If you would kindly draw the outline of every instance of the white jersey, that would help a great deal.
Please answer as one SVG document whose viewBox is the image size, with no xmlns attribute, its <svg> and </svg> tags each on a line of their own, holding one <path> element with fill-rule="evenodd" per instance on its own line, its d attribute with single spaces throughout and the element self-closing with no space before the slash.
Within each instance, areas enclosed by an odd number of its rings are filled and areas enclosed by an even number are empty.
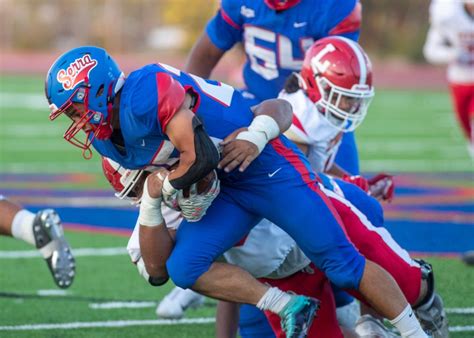
<svg viewBox="0 0 474 338">
<path fill-rule="evenodd" d="M 282 230 L 268 220 L 263 220 L 253 228 L 243 242 L 243 244 L 230 249 L 224 255 L 225 260 L 230 263 L 239 266 L 257 278 L 263 277 L 279 279 L 289 276 L 306 267 L 311 262 L 299 248 L 294 240 Z M 131 258 L 132 262 L 137 262 L 141 256 L 139 241 L 139 223 L 137 222 L 127 245 L 127 250 Z M 162 207 L 163 216 L 168 228 L 173 229 L 177 229 L 182 219 L 180 213 L 167 207 Z"/>
<path fill-rule="evenodd" d="M 241 245 L 233 247 L 224 253 L 224 257 L 227 262 L 238 266 L 249 272 L 254 278 L 259 278 L 263 277 L 277 279 L 284 278 L 293 274 L 305 268 L 310 262 L 310 261 L 299 248 L 294 240 L 285 232 L 269 221 L 264 219 L 252 229 Z"/>
<path fill-rule="evenodd" d="M 464 8 L 464 1 L 456 0 L 433 0 L 430 9 L 430 27 L 424 49 L 424 54 L 427 60 L 433 63 L 448 63 L 448 80 L 455 83 L 468 84 L 474 83 L 474 19 L 471 18 Z"/>
<path fill-rule="evenodd" d="M 290 94 L 283 91 L 279 94 L 279 98 L 286 100 L 292 105 L 294 117 L 293 123 L 289 129 L 285 132 L 285 136 L 294 142 L 308 145 L 308 152 L 307 156 L 313 169 L 317 172 L 325 172 L 332 166 L 336 154 L 341 142 L 343 133 L 329 123 L 326 119 L 317 109 L 315 105 L 306 95 L 302 89 Z"/>
</svg>

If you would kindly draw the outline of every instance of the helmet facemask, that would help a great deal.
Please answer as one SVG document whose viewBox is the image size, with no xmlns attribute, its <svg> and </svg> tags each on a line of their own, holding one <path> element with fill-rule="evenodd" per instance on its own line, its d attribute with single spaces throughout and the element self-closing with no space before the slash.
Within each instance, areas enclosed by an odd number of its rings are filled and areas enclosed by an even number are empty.
<svg viewBox="0 0 474 338">
<path fill-rule="evenodd" d="M 132 205 L 136 205 L 138 206 L 141 202 L 144 179 L 149 175 L 144 175 L 145 170 L 132 170 L 126 169 L 120 178 L 120 182 L 124 188 L 120 191 L 115 192 L 116 197 L 122 200 L 128 200 Z"/>
<path fill-rule="evenodd" d="M 77 88 L 66 102 L 58 109 L 53 103 L 50 107 L 51 112 L 49 118 L 53 120 L 63 113 L 73 120 L 73 121 L 63 135 L 64 139 L 73 145 L 83 150 L 83 157 L 89 160 L 92 156 L 91 145 L 94 139 L 107 139 L 111 136 L 112 128 L 110 121 L 112 114 L 112 103 L 108 101 L 107 106 L 108 113 L 106 119 L 104 119 L 104 114 L 100 112 L 94 111 L 89 108 L 89 104 L 90 86 L 86 77 L 83 85 Z M 85 139 L 78 139 L 77 134 L 89 123 L 90 129 L 86 131 Z M 80 116 L 76 121 L 72 118 Z M 108 91 L 111 92 L 112 83 Z M 103 93 L 99 93 L 96 95 L 103 95 Z"/>
<path fill-rule="evenodd" d="M 336 85 L 330 82 L 327 78 L 320 76 L 315 76 L 316 83 L 318 87 L 321 97 L 315 104 L 318 109 L 329 123 L 336 128 L 343 132 L 347 132 L 354 131 L 362 122 L 367 114 L 368 108 L 374 96 L 374 92 L 373 88 L 365 84 L 354 84 L 350 90 Z"/>
</svg>

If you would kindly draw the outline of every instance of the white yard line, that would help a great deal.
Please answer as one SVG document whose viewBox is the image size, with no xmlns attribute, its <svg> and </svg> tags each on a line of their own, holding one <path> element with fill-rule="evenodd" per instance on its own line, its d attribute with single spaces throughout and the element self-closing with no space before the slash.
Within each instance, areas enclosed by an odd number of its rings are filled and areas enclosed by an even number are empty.
<svg viewBox="0 0 474 338">
<path fill-rule="evenodd" d="M 44 324 L 13 325 L 11 326 L 0 326 L 0 331 L 4 331 L 49 330 L 61 329 L 62 330 L 72 329 L 91 328 L 117 327 L 140 326 L 180 325 L 207 324 L 215 323 L 215 317 L 203 317 L 201 318 L 194 318 L 175 320 L 158 319 L 156 320 L 128 320 L 110 321 L 88 322 L 72 322 L 68 323 Z M 474 325 L 468 326 L 456 326 L 448 328 L 450 332 L 470 332 L 474 331 Z"/>
<path fill-rule="evenodd" d="M 168 320 L 164 319 L 150 320 L 128 320 L 110 321 L 88 322 L 73 322 L 67 323 L 45 324 L 11 325 L 13 326 L 0 326 L 0 331 L 14 331 L 37 330 L 51 330 L 60 329 L 65 330 L 69 329 L 92 328 L 115 327 L 141 326 L 168 325 L 181 325 L 204 324 L 215 323 L 215 317 L 208 317 L 206 318 L 188 318 L 177 320 Z"/>
<path fill-rule="evenodd" d="M 447 313 L 458 314 L 474 314 L 474 307 L 469 307 L 471 308 L 447 308 L 445 309 Z"/>
<path fill-rule="evenodd" d="M 112 256 L 123 255 L 127 254 L 126 248 L 122 247 L 115 247 L 110 248 L 74 248 L 72 251 L 75 257 L 96 256 Z M 31 250 L 27 251 L 23 250 L 21 251 L 0 251 L 0 259 L 6 259 L 29 258 L 35 258 L 42 256 L 38 250 Z"/>
<path fill-rule="evenodd" d="M 117 301 L 113 302 L 93 303 L 89 303 L 89 308 L 94 309 L 105 310 L 111 309 L 134 308 L 146 308 L 155 307 L 159 304 L 156 302 L 148 301 L 144 301 L 140 302 L 136 301 L 129 302 L 123 301 Z"/>
<path fill-rule="evenodd" d="M 18 93 L 4 92 L 0 92 L 0 108 L 24 108 L 37 109 L 48 110 L 48 102 L 43 94 L 34 94 Z"/>
</svg>

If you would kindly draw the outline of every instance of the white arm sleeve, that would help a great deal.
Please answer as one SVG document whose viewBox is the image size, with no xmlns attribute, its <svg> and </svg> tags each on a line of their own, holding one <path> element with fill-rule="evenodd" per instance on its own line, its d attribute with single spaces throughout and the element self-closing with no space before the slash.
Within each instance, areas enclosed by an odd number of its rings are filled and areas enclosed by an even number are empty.
<svg viewBox="0 0 474 338">
<path fill-rule="evenodd" d="M 437 64 L 441 64 L 448 63 L 455 60 L 457 52 L 456 48 L 453 48 L 452 42 L 449 41 L 448 38 L 443 35 L 443 30 L 441 25 L 436 24 L 431 26 L 428 32 L 427 38 L 424 46 L 423 51 L 425 58 L 431 63 Z"/>
</svg>

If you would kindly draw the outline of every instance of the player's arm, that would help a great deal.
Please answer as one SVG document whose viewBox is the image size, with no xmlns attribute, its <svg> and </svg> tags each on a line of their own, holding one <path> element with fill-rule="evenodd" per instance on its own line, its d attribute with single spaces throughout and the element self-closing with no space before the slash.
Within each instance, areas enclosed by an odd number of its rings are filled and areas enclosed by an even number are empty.
<svg viewBox="0 0 474 338">
<path fill-rule="evenodd" d="M 192 48 L 190 53 L 185 64 L 184 71 L 188 72 L 204 78 L 209 78 L 212 71 L 219 61 L 224 54 L 226 50 L 221 50 L 212 43 L 207 33 L 208 32 L 204 32 Z"/>
<path fill-rule="evenodd" d="M 238 166 L 240 171 L 244 171 L 250 164 L 260 153 L 269 141 L 277 137 L 291 126 L 293 114 L 291 105 L 287 101 L 280 99 L 270 99 L 263 102 L 256 106 L 251 107 L 255 117 L 248 128 L 242 128 L 235 131 L 226 137 L 221 144 L 223 147 L 222 154 L 222 158 L 219 164 L 219 168 L 223 168 L 226 172 L 230 172 Z"/>
<path fill-rule="evenodd" d="M 427 61 L 431 63 L 437 64 L 441 64 L 448 63 L 452 61 L 456 58 L 457 52 L 453 46 L 449 39 L 444 36 L 442 27 L 435 23 L 430 26 L 425 43 L 423 50 L 424 55 Z"/>
<path fill-rule="evenodd" d="M 343 36 L 350 39 L 354 41 L 358 41 L 360 33 L 361 22 L 362 18 L 362 6 L 360 2 L 356 1 L 355 5 L 352 9 L 348 15 L 347 10 L 345 6 L 341 6 L 340 1 L 335 1 L 333 9 L 330 11 L 331 15 L 329 17 L 329 25 L 330 29 L 328 35 L 336 35 Z"/>
<path fill-rule="evenodd" d="M 231 302 L 219 301 L 217 305 L 216 314 L 216 337 L 223 338 L 234 338 L 237 336 L 239 316 L 239 304 Z"/>
<path fill-rule="evenodd" d="M 212 71 L 225 52 L 242 39 L 242 24 L 240 16 L 241 5 L 240 1 L 230 0 L 222 0 L 218 11 L 214 17 L 209 21 L 204 32 L 193 47 L 189 55 L 184 69 L 186 72 L 194 74 L 204 78 L 209 78 Z"/>
<path fill-rule="evenodd" d="M 147 273 L 149 283 L 155 286 L 159 286 L 164 284 L 168 281 L 169 277 L 166 266 L 166 262 L 172 251 L 174 243 L 167 229 L 161 212 L 162 190 L 162 184 L 165 172 L 159 171 L 148 176 L 144 183 L 143 192 L 141 201 L 138 221 L 140 225 L 139 230 L 139 239 L 141 254 L 143 260 L 145 271 L 140 271 L 145 277 Z"/>
</svg>

